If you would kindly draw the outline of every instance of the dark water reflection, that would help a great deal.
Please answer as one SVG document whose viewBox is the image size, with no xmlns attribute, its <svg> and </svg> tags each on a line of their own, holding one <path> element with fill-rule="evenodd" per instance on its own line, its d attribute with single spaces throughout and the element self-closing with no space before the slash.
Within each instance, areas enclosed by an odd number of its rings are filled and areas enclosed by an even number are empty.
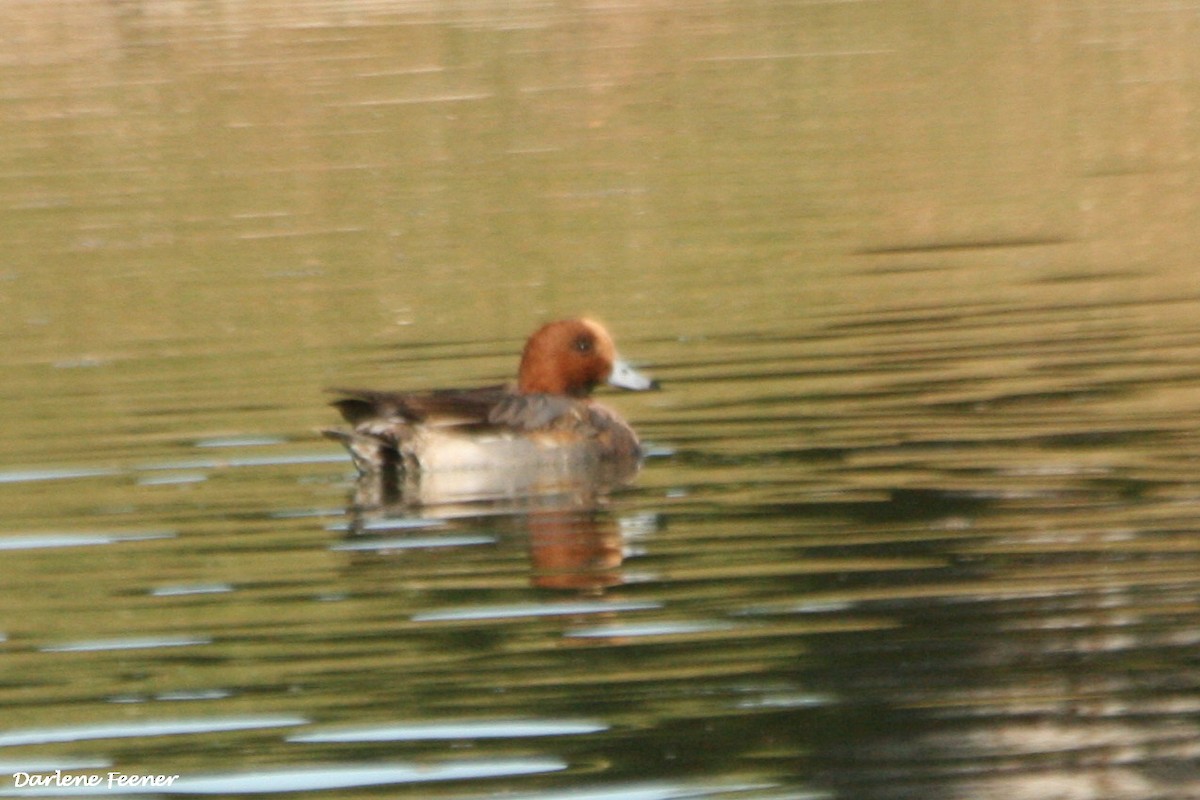
<svg viewBox="0 0 1200 800">
<path fill-rule="evenodd" d="M 1194 8 L 1107 3 L 980 4 L 944 11 L 902 2 L 684 5 L 189 4 L 19 4 L 0 68 L 0 342 L 0 520 L 0 794 L 48 797 L 109 789 L 17 786 L 15 773 L 180 775 L 169 787 L 125 787 L 125 793 L 537 798 L 734 798 L 1182 800 L 1200 797 L 1200 494 L 1193 474 L 1200 447 L 1200 299 L 1193 262 L 1198 225 Z M 348 458 L 314 431 L 335 421 L 326 385 L 465 386 L 508 378 L 524 336 L 546 318 L 585 311 L 607 320 L 624 352 L 664 381 L 662 394 L 609 397 L 651 445 L 641 473 L 599 486 L 562 486 L 516 502 L 397 503 L 354 486 Z"/>
</svg>

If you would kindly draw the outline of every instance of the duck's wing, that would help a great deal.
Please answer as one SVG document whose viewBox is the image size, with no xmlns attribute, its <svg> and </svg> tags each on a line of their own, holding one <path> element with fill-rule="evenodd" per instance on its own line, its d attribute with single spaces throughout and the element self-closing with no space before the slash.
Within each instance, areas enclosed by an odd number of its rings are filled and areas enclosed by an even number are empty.
<svg viewBox="0 0 1200 800">
<path fill-rule="evenodd" d="M 561 428 L 577 423 L 580 419 L 580 410 L 585 404 L 578 400 L 560 395 L 542 394 L 520 394 L 508 393 L 494 404 L 489 412 L 487 421 L 491 424 L 521 431 L 534 431 Z"/>
<path fill-rule="evenodd" d="M 438 390 L 423 392 L 399 392 L 359 389 L 336 389 L 330 390 L 343 396 L 331 403 L 351 425 L 384 421 L 438 425 L 459 425 L 488 424 L 490 411 L 509 394 L 504 385 L 466 390 Z"/>
<path fill-rule="evenodd" d="M 567 397 L 545 394 L 517 394 L 504 384 L 480 389 L 457 390 L 453 389 L 411 393 L 353 389 L 332 390 L 343 396 L 332 403 L 350 424 L 356 426 L 385 421 L 440 427 L 483 425 L 525 431 L 547 430 L 579 420 L 580 401 Z"/>
</svg>

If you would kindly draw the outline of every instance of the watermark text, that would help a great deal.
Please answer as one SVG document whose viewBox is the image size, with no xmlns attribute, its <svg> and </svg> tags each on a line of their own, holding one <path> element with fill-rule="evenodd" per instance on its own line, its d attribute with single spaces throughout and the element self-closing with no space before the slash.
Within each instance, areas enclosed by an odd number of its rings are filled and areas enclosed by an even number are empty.
<svg viewBox="0 0 1200 800">
<path fill-rule="evenodd" d="M 88 773 L 84 774 L 64 773 L 60 768 L 50 772 L 12 772 L 12 776 L 14 788 L 95 788 L 118 789 L 169 787 L 181 776 L 178 775 L 125 773 L 113 771 L 102 773 Z"/>
</svg>

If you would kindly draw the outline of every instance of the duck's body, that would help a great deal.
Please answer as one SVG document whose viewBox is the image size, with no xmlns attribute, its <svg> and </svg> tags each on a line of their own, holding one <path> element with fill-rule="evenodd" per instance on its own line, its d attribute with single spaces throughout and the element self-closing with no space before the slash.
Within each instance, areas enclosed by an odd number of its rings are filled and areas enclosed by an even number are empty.
<svg viewBox="0 0 1200 800">
<path fill-rule="evenodd" d="M 393 471 L 408 474 L 458 470 L 545 467 L 579 468 L 611 461 L 636 461 L 642 454 L 637 434 L 616 412 L 590 399 L 591 390 L 602 381 L 637 391 L 657 386 L 618 358 L 611 337 L 599 323 L 584 318 L 549 323 L 534 333 L 525 346 L 516 385 L 414 392 L 393 392 L 369 390 L 336 390 L 344 396 L 333 403 L 353 428 L 324 432 L 346 446 L 360 472 L 367 474 Z"/>
</svg>

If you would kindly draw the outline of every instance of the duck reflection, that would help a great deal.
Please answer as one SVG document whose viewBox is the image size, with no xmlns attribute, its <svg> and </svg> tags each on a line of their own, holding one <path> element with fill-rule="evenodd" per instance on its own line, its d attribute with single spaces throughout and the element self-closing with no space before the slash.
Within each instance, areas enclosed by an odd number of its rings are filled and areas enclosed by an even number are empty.
<svg viewBox="0 0 1200 800">
<path fill-rule="evenodd" d="M 586 470 L 561 468 L 543 464 L 500 468 L 390 474 L 363 474 L 357 481 L 347 512 L 350 522 L 347 536 L 357 542 L 408 527 L 417 528 L 438 525 L 476 530 L 481 526 L 497 533 L 502 544 L 524 540 L 527 544 L 532 586 L 594 595 L 623 582 L 622 569 L 625 549 L 620 520 L 608 509 L 610 492 L 630 483 L 641 467 L 638 459 L 610 460 Z"/>
<path fill-rule="evenodd" d="M 556 509 L 528 515 L 529 551 L 532 566 L 531 579 L 533 585 L 543 588 L 581 591 L 587 593 L 598 593 L 604 589 L 622 583 L 621 567 L 624 559 L 623 538 L 617 522 L 611 515 L 579 509 Z"/>
</svg>

